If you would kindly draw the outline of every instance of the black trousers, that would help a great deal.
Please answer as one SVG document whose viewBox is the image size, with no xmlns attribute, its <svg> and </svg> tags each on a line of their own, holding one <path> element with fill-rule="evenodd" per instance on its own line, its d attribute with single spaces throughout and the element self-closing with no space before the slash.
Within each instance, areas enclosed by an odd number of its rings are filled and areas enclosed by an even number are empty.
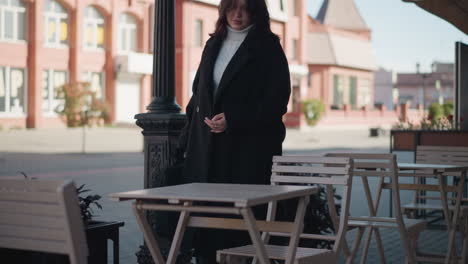
<svg viewBox="0 0 468 264">
<path fill-rule="evenodd" d="M 195 231 L 193 247 L 195 250 L 195 254 L 202 264 L 216 264 L 216 251 L 222 249 L 243 246 L 252 243 L 248 231 L 225 230 L 219 229 L 198 229 Z M 232 179 L 234 175 L 230 175 L 232 170 L 229 157 L 230 153 L 226 149 L 230 149 L 223 140 L 225 138 L 221 135 L 214 135 L 213 150 L 211 154 L 210 173 L 209 172 L 208 182 L 213 183 L 233 183 Z M 254 214 L 257 219 L 265 219 L 266 215 L 267 205 L 254 208 Z M 223 214 L 199 214 L 205 216 L 213 216 L 231 218 L 242 218 L 242 216 Z"/>
</svg>

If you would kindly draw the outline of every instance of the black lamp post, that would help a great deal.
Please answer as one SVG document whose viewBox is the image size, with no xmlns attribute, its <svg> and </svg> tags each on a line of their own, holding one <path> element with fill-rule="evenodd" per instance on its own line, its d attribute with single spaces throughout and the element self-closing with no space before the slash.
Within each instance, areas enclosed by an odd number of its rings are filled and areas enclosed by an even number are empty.
<svg viewBox="0 0 468 264">
<path fill-rule="evenodd" d="M 185 114 L 180 114 L 181 107 L 175 102 L 175 0 L 157 0 L 155 3 L 155 16 L 153 60 L 153 83 L 152 87 L 153 97 L 152 101 L 147 107 L 148 112 L 135 115 L 136 124 L 143 129 L 144 141 L 144 188 L 150 188 L 162 186 L 167 180 L 169 169 L 176 163 L 176 150 L 178 142 L 178 138 L 181 130 L 185 124 L 186 119 Z M 146 246 L 144 244 L 137 253 L 138 263 L 153 263 L 152 259 Z M 155 217 L 155 213 L 147 213 L 148 220 L 153 229 L 156 233 Z M 171 241 L 171 238 L 165 238 L 160 236 L 163 241 L 159 241 L 162 247 L 169 247 L 166 241 Z M 167 251 L 163 248 L 162 252 Z M 164 214 L 163 217 L 169 217 Z"/>
<path fill-rule="evenodd" d="M 426 80 L 429 75 L 428 73 L 421 73 L 420 70 L 420 62 L 416 63 L 416 73 L 421 76 L 423 82 L 422 97 L 423 97 L 422 100 L 423 111 L 425 111 L 426 107 Z"/>
</svg>

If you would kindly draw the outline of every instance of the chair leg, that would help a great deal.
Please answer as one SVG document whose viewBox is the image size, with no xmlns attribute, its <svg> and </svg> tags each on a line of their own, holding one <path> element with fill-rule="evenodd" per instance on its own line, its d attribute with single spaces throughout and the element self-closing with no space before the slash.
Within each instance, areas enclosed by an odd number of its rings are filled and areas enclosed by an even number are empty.
<svg viewBox="0 0 468 264">
<path fill-rule="evenodd" d="M 468 251 L 468 216 L 464 216 L 460 225 L 461 227 L 461 231 L 460 233 L 462 237 L 462 246 L 461 259 L 461 263 L 467 263 L 468 259 L 468 255 L 467 257 Z"/>
<path fill-rule="evenodd" d="M 384 264 L 385 262 L 384 249 L 382 243 L 381 234 L 380 236 L 380 231 L 381 230 L 377 229 L 375 231 L 375 235 L 378 251 L 379 249 L 380 260 L 381 258 L 381 263 Z"/>
<path fill-rule="evenodd" d="M 227 260 L 226 255 L 218 252 L 216 254 L 216 261 L 220 264 L 227 264 Z"/>
<path fill-rule="evenodd" d="M 361 256 L 360 263 L 361 264 L 365 264 L 367 257 L 369 247 L 371 239 L 371 238 L 374 228 L 370 227 L 372 228 L 369 228 L 369 231 L 365 240 L 365 242 Z"/>
<path fill-rule="evenodd" d="M 418 243 L 420 232 L 416 232 L 414 233 L 410 233 L 408 234 L 409 244 L 409 248 L 406 253 L 408 254 L 405 256 L 406 262 L 411 264 L 413 263 L 417 263 L 416 258 L 419 254 Z M 412 256 L 411 258 L 408 256 Z"/>
<path fill-rule="evenodd" d="M 347 257 L 346 255 L 346 264 L 352 264 L 359 248 L 360 243 L 362 238 L 362 236 L 366 228 L 360 227 L 359 226 L 357 235 L 350 253 Z"/>
</svg>

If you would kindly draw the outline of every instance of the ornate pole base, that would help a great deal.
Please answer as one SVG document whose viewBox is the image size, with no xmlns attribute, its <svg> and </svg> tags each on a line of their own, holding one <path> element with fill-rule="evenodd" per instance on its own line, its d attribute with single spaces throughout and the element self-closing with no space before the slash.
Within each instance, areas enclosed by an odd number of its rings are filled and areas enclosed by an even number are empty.
<svg viewBox="0 0 468 264">
<path fill-rule="evenodd" d="M 177 150 L 179 135 L 186 122 L 186 118 L 185 114 L 176 114 L 142 113 L 135 116 L 137 120 L 136 124 L 143 129 L 142 133 L 144 136 L 144 188 L 151 188 L 177 184 L 181 177 L 182 161 L 178 160 Z M 167 256 L 170 247 L 175 226 L 173 223 L 177 223 L 177 214 L 173 213 L 159 212 L 148 212 L 147 215 L 148 220 L 154 232 L 158 231 L 158 240 L 163 256 Z M 154 263 L 147 246 L 144 243 L 136 254 L 137 258 L 139 264 L 147 264 Z M 191 262 L 192 256 L 191 251 L 178 256 L 177 264 L 186 264 Z"/>
</svg>

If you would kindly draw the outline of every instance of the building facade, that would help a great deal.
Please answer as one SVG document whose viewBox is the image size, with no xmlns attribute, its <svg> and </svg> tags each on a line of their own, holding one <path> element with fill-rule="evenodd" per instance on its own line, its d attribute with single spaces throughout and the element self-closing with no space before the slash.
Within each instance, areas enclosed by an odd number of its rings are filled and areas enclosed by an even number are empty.
<svg viewBox="0 0 468 264">
<path fill-rule="evenodd" d="M 65 126 L 54 111 L 60 101 L 57 96 L 57 88 L 68 82 L 88 81 L 98 97 L 106 100 L 111 106 L 111 122 L 134 123 L 133 116 L 137 113 L 144 112 L 151 99 L 152 45 L 154 14 L 154 0 L 1 0 L 0 8 L 0 123 L 3 128 L 20 128 L 25 127 L 36 128 Z M 201 55 L 204 44 L 213 30 L 217 17 L 217 6 L 220 0 L 176 0 L 176 88 L 177 102 L 184 108 L 191 96 L 191 86 Z M 273 31 L 281 37 L 282 44 L 291 63 L 291 69 L 296 86 L 306 85 L 306 67 L 303 63 L 305 44 L 303 37 L 306 31 L 306 16 L 305 0 L 267 0 L 271 14 Z"/>
<path fill-rule="evenodd" d="M 57 88 L 67 82 L 88 81 L 98 97 L 106 100 L 111 106 L 110 120 L 114 123 L 134 123 L 134 114 L 144 112 L 151 99 L 154 10 L 154 0 L 1 0 L 0 6 L 0 125 L 4 128 L 36 128 L 65 126 L 54 111 L 60 101 L 57 95 Z M 370 43 L 371 34 L 352 0 L 325 0 L 317 18 L 313 19 L 307 13 L 306 0 L 267 0 L 271 18 L 272 31 L 279 36 L 289 63 L 291 75 L 292 92 L 285 121 L 288 126 L 297 127 L 304 125 L 300 101 L 310 98 L 318 98 L 324 101 L 328 109 L 359 108 L 373 104 L 373 72 L 375 65 Z M 192 94 L 191 87 L 205 43 L 213 31 L 218 14 L 217 6 L 220 0 L 176 0 L 176 100 L 184 110 Z M 348 16 L 340 16 L 345 9 Z"/>
<path fill-rule="evenodd" d="M 151 67 L 151 59 L 144 56 L 149 53 L 150 43 L 149 39 L 151 1 L 107 0 L 1 0 L 0 5 L 0 122 L 3 128 L 22 127 L 38 128 L 65 126 L 54 111 L 60 101 L 57 95 L 57 88 L 68 82 L 88 81 L 98 97 L 107 100 L 112 107 L 110 115 L 113 121 L 128 120 L 133 119 L 133 115 L 144 110 L 144 98 L 149 98 L 151 68 L 141 67 L 149 62 Z M 131 61 L 137 59 L 140 67 L 132 66 Z M 124 70 L 118 60 L 128 62 Z"/>
<path fill-rule="evenodd" d="M 353 0 L 324 0 L 316 19 L 308 17 L 307 52 L 306 62 L 307 61 L 309 73 L 309 88 L 303 97 L 321 99 L 326 105 L 325 116 L 319 124 L 355 124 L 356 120 L 351 117 L 350 112 L 363 109 L 372 109 L 374 101 L 374 79 L 373 72 L 376 68 L 376 61 L 372 52 L 371 39 L 371 31 L 361 16 Z"/>
<path fill-rule="evenodd" d="M 374 74 L 374 105 L 384 105 L 386 109 L 393 109 L 396 104 L 394 100 L 394 75 L 392 71 L 389 71 L 383 68 L 379 68 Z"/>
<path fill-rule="evenodd" d="M 408 104 L 412 108 L 422 107 L 427 108 L 432 103 L 437 103 L 442 104 L 448 101 L 454 101 L 455 92 L 454 87 L 455 80 L 454 67 L 454 63 L 448 63 L 434 62 L 431 68 L 431 72 L 411 73 L 398 73 L 396 83 L 395 85 L 398 90 L 398 98 L 399 104 Z"/>
</svg>

